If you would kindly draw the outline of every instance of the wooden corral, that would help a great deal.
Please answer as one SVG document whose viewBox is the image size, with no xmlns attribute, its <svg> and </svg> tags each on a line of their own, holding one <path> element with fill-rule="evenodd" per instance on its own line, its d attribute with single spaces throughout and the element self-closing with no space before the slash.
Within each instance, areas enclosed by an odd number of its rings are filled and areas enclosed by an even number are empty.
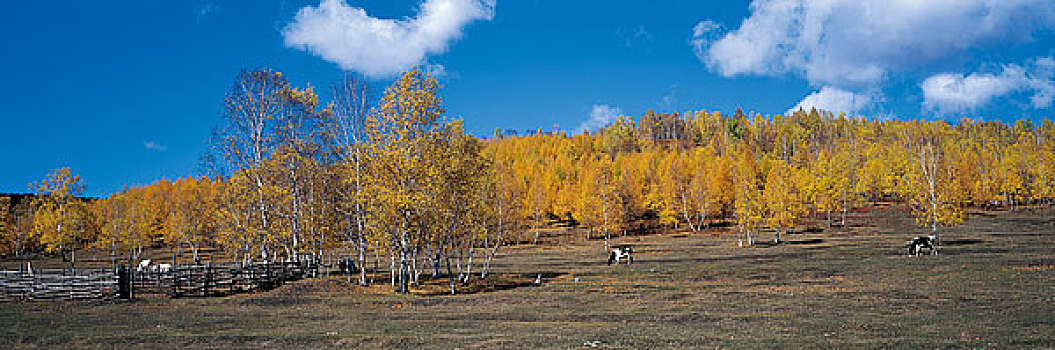
<svg viewBox="0 0 1055 350">
<path fill-rule="evenodd" d="M 318 276 L 318 265 L 310 262 L 252 262 L 243 265 L 239 263 L 215 264 L 197 264 L 177 265 L 166 271 L 141 271 L 121 265 L 116 269 L 101 268 L 72 270 L 68 269 L 51 269 L 0 271 L 0 300 L 57 300 L 134 298 L 138 295 L 166 295 L 173 298 L 184 297 L 202 297 L 219 296 L 273 289 L 287 282 Z"/>
<path fill-rule="evenodd" d="M 41 270 L 5 271 L 0 271 L 0 299 L 58 300 L 97 299 L 107 299 L 117 297 L 118 282 L 114 271 L 110 269 L 83 269 L 79 270 L 59 269 L 39 269 Z"/>
<path fill-rule="evenodd" d="M 317 276 L 317 264 L 305 262 L 285 262 L 275 263 L 253 262 L 244 265 L 239 263 L 213 264 L 198 264 L 176 265 L 168 272 L 131 271 L 131 294 L 164 294 L 173 297 L 182 297 L 195 296 L 199 297 L 218 296 L 272 289 L 287 282 Z"/>
</svg>

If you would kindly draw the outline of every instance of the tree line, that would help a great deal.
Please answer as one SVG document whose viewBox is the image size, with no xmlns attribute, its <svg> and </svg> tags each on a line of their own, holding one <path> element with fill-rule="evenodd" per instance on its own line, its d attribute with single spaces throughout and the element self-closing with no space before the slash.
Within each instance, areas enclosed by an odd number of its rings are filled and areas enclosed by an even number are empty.
<svg viewBox="0 0 1055 350">
<path fill-rule="evenodd" d="M 1012 125 L 963 119 L 954 124 L 943 121 L 866 120 L 814 110 L 795 112 L 788 116 L 748 116 L 739 110 L 731 115 L 701 111 L 687 117 L 650 111 L 636 121 L 625 115 L 598 132 L 573 135 L 540 132 L 526 137 L 508 137 L 490 141 L 494 162 L 512 170 L 522 218 L 535 232 L 548 218 L 575 221 L 587 229 L 586 234 L 603 235 L 607 244 L 611 233 L 639 230 L 648 225 L 697 231 L 716 223 L 735 224 L 747 245 L 753 243 L 763 229 L 774 233 L 774 240 L 811 217 L 823 220 L 827 226 L 845 224 L 847 212 L 873 201 L 907 202 L 919 224 L 937 232 L 940 227 L 963 223 L 966 207 L 1011 207 L 1050 203 L 1055 193 L 1055 126 L 1047 118 L 1038 125 L 1023 119 Z"/>
<path fill-rule="evenodd" d="M 237 260 L 314 258 L 347 255 L 359 268 L 358 283 L 372 283 L 366 269 L 388 270 L 391 284 L 403 292 L 425 278 L 448 278 L 452 292 L 475 275 L 485 278 L 500 247 L 509 242 L 538 242 L 543 230 L 556 222 L 579 228 L 584 238 L 603 237 L 607 251 L 612 235 L 669 228 L 699 231 L 715 224 L 735 224 L 745 243 L 752 244 L 762 232 L 774 232 L 774 240 L 813 217 L 832 225 L 844 225 L 848 211 L 875 201 L 907 202 L 920 225 L 934 230 L 963 222 L 966 207 L 1017 206 L 1051 202 L 1055 190 L 1054 127 L 1048 119 L 1036 125 L 1026 119 L 1009 126 L 999 122 L 866 120 L 814 110 L 774 116 L 697 112 L 687 116 L 649 111 L 637 119 L 623 115 L 601 130 L 573 135 L 557 130 L 516 137 L 496 132 L 490 139 L 466 135 L 461 120 L 446 117 L 438 81 L 419 70 L 404 73 L 374 102 L 364 81 L 347 75 L 329 89 L 325 103 L 313 89 L 293 86 L 281 72 L 264 69 L 241 72 L 225 95 L 220 121 L 201 159 L 209 175 L 128 188 L 104 198 L 83 200 L 83 181 L 69 169 L 60 169 L 32 187 L 34 197 L 0 197 L 0 248 L 15 255 L 40 252 L 74 252 L 85 247 L 108 250 L 116 265 L 118 257 L 140 259 L 147 248 L 171 247 L 188 260 L 198 260 L 202 247 L 218 248 Z"/>
</svg>

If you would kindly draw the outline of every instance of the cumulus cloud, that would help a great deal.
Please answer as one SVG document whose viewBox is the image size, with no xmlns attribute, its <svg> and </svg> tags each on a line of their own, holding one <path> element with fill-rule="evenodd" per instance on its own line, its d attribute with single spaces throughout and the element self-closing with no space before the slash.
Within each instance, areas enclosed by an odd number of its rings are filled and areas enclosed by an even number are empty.
<svg viewBox="0 0 1055 350">
<path fill-rule="evenodd" d="M 470 23 L 479 20 L 491 20 L 494 14 L 495 0 L 427 0 L 423 2 L 416 17 L 397 20 L 376 18 L 369 15 L 363 9 L 350 6 L 343 0 L 322 0 L 318 7 L 303 7 L 282 31 L 286 46 L 308 51 L 326 60 L 338 64 L 342 69 L 357 71 L 372 77 L 388 76 L 424 63 L 428 55 L 446 52 L 449 42 L 461 38 L 463 29 Z"/>
<path fill-rule="evenodd" d="M 835 113 L 846 113 L 851 114 L 859 112 L 874 103 L 875 99 L 872 94 L 864 94 L 856 93 L 829 86 L 825 86 L 819 91 L 808 95 L 797 104 L 785 113 L 789 115 L 800 109 L 808 111 L 814 108 Z"/>
<path fill-rule="evenodd" d="M 167 151 L 167 146 L 165 146 L 154 141 L 144 141 L 142 144 L 144 149 L 154 151 L 162 152 Z"/>
<path fill-rule="evenodd" d="M 993 97 L 1005 95 L 1022 87 L 1024 72 L 1016 66 L 1005 67 L 1004 72 L 998 75 L 974 73 L 966 76 L 952 73 L 937 74 L 926 79 L 919 84 L 924 93 L 924 109 L 943 113 L 967 111 L 973 110 L 988 103 Z"/>
<path fill-rule="evenodd" d="M 593 105 L 588 119 L 584 121 L 575 129 L 575 133 L 581 133 L 585 131 L 595 131 L 608 125 L 615 121 L 620 116 L 624 115 L 620 108 L 606 105 Z"/>
<path fill-rule="evenodd" d="M 1031 93 L 1030 104 L 1033 108 L 1041 109 L 1050 107 L 1055 96 L 1055 60 L 1050 57 L 1035 58 L 1025 67 L 1013 64 L 1005 65 L 998 74 L 977 72 L 966 75 L 954 73 L 944 73 L 933 75 L 922 81 L 919 85 L 924 94 L 923 110 L 941 113 L 953 113 L 974 111 L 989 104 L 993 99 L 1019 92 Z"/>
<path fill-rule="evenodd" d="M 971 49 L 1011 42 L 1029 42 L 1035 31 L 1055 25 L 1055 7 L 1050 0 L 931 0 L 925 1 L 903 0 L 754 0 L 750 6 L 751 14 L 734 30 L 718 35 L 719 26 L 707 20 L 696 25 L 690 42 L 700 59 L 712 70 L 726 77 L 742 75 L 800 75 L 816 86 L 833 86 L 845 89 L 861 89 L 883 82 L 891 72 L 910 71 L 968 54 Z"/>
</svg>

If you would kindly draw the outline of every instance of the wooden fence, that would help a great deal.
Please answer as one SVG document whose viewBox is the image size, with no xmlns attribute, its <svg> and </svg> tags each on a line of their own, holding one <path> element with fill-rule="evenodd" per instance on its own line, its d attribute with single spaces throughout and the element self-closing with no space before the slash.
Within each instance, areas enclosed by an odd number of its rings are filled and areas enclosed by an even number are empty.
<svg viewBox="0 0 1055 350">
<path fill-rule="evenodd" d="M 285 282 L 318 276 L 318 265 L 312 262 L 256 262 L 245 264 L 193 264 L 172 266 L 168 271 L 141 271 L 122 265 L 115 269 L 106 269 L 0 271 L 0 299 L 57 300 L 131 298 L 144 294 L 158 294 L 173 297 L 208 297 L 267 290 L 280 286 Z"/>
<path fill-rule="evenodd" d="M 244 265 L 238 263 L 224 264 L 191 264 L 174 266 L 168 271 L 128 271 L 127 286 L 122 285 L 119 292 L 124 292 L 126 288 L 133 297 L 137 294 L 166 294 L 172 297 L 199 296 L 201 297 L 226 295 L 271 289 L 280 286 L 286 282 L 317 276 L 318 265 L 310 262 L 295 262 L 273 263 L 254 262 Z"/>
<path fill-rule="evenodd" d="M 62 300 L 93 299 L 109 299 L 117 296 L 118 282 L 113 271 L 109 269 L 83 269 L 79 270 L 59 269 L 39 269 L 41 270 L 11 271 L 0 271 L 0 299 Z"/>
</svg>

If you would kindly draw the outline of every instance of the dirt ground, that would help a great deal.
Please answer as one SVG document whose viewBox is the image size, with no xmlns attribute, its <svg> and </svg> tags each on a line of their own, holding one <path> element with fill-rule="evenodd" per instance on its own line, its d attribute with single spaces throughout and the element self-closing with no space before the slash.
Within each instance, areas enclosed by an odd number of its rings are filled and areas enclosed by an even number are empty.
<svg viewBox="0 0 1055 350">
<path fill-rule="evenodd" d="M 340 347 L 401 348 L 801 348 L 813 347 L 902 348 L 1055 348 L 1055 212 L 1048 209 L 972 213 L 966 225 L 941 230 L 939 256 L 905 257 L 903 245 L 909 238 L 929 232 L 915 226 L 902 206 L 883 206 L 850 215 L 847 227 L 820 229 L 785 236 L 786 244 L 739 248 L 730 228 L 716 228 L 704 232 L 618 237 L 615 243 L 635 245 L 635 264 L 607 266 L 602 241 L 503 248 L 494 268 L 497 276 L 473 285 L 474 294 L 442 295 L 442 280 L 408 295 L 388 294 L 386 287 L 359 288 L 338 277 L 301 281 L 264 293 L 205 299 L 146 298 L 129 302 L 0 302 L 0 348 L 74 347 L 79 348 L 238 348 L 261 347 L 328 348 Z M 541 287 L 530 283 L 541 273 L 544 277 Z"/>
</svg>

